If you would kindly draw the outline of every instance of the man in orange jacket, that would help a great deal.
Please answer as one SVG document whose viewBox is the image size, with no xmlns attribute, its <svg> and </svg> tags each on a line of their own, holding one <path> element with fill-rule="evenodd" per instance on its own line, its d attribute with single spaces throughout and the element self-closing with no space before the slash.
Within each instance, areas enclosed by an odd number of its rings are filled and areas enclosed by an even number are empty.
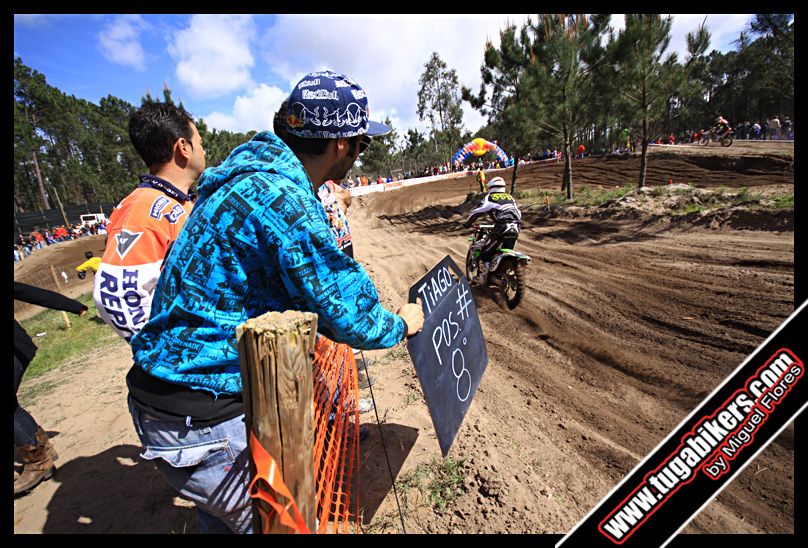
<svg viewBox="0 0 808 548">
<path fill-rule="evenodd" d="M 166 255 L 179 234 L 193 205 L 188 193 L 191 186 L 205 168 L 205 153 L 202 140 L 190 114 L 182 108 L 169 103 L 146 103 L 132 115 L 129 122 L 129 136 L 135 148 L 148 167 L 149 173 L 140 175 L 138 187 L 117 206 L 110 217 L 106 248 L 95 278 L 94 299 L 100 316 L 127 342 L 149 319 L 153 294 Z"/>
</svg>

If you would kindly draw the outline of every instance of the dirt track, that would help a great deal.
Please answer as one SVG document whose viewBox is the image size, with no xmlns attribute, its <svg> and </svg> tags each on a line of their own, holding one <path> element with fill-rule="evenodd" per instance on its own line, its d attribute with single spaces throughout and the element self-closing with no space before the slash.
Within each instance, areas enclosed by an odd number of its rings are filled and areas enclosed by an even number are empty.
<svg viewBox="0 0 808 548">
<path fill-rule="evenodd" d="M 793 310 L 793 232 L 711 230 L 640 220 L 634 222 L 550 217 L 528 214 L 518 248 L 532 257 L 526 301 L 513 313 L 503 309 L 484 293 L 475 292 L 490 359 L 484 379 L 450 455 L 467 458 L 467 492 L 443 516 L 422 515 L 418 526 L 429 532 L 564 532 L 574 525 Z M 451 213 L 475 184 L 470 178 L 364 197 L 353 218 L 358 257 L 367 257 L 375 281 L 397 296 L 447 253 L 462 267 L 468 232 L 459 227 L 465 216 Z M 790 428 L 768 449 L 687 530 L 693 532 L 791 532 L 793 527 L 793 432 Z M 794 183 L 789 170 L 749 175 L 705 169 L 685 159 L 653 159 L 649 173 L 666 180 L 686 165 L 689 179 L 696 186 L 778 185 Z M 594 159 L 575 162 L 576 185 L 586 180 L 609 186 L 635 173 L 637 159 Z M 528 166 L 518 181 L 518 188 L 559 184 L 559 166 Z"/>
<path fill-rule="evenodd" d="M 517 248 L 532 256 L 526 299 L 516 311 L 506 311 L 489 293 L 474 290 L 491 361 L 449 456 L 465 459 L 465 492 L 444 511 L 435 513 L 415 492 L 408 492 L 407 532 L 504 532 L 563 533 L 570 529 L 793 310 L 793 231 L 737 230 L 729 223 L 712 229 L 658 219 L 618 219 L 547 215 L 528 212 Z M 358 259 L 366 266 L 387 305 L 393 309 L 403 302 L 410 286 L 447 253 L 461 266 L 468 244 L 461 204 L 476 184 L 471 177 L 356 198 L 349 214 Z M 740 475 L 685 531 L 711 533 L 788 533 L 793 531 L 793 431 L 791 426 Z M 373 389 L 394 474 L 398 477 L 441 453 L 411 364 L 400 349 L 374 352 L 381 362 L 370 371 L 380 379 Z M 98 528 L 47 515 L 51 498 L 58 497 L 68 516 L 80 516 L 81 509 L 58 493 L 54 480 L 15 502 L 15 531 L 195 531 L 191 513 L 162 489 L 157 498 L 132 496 L 132 512 L 149 518 L 116 526 L 98 503 L 93 508 Z M 788 154 L 755 150 L 764 160 L 731 160 L 751 152 L 735 145 L 713 160 L 652 157 L 648 184 L 660 184 L 676 176 L 701 187 L 794 186 Z M 368 532 L 401 531 L 376 427 L 363 448 L 360 482 Z M 107 405 L 117 428 L 100 441 L 89 427 L 63 454 L 69 466 L 72 456 L 99 457 L 125 447 L 126 459 L 136 463 L 134 434 L 125 420 L 125 386 L 120 386 Z M 621 185 L 635 182 L 636 159 L 577 160 L 574 167 L 575 184 Z M 561 165 L 532 165 L 520 170 L 519 188 L 558 188 Z M 93 381 L 85 375 L 82 387 L 56 387 L 52 396 L 81 412 L 78 400 L 94 393 Z M 43 398 L 34 399 L 28 409 L 47 426 L 54 415 Z M 76 480 L 82 472 L 75 465 L 61 476 L 73 485 L 72 499 L 83 500 Z M 122 382 L 126 366 L 126 347 L 120 347 L 116 371 Z M 152 483 L 158 483 L 142 463 L 127 465 Z M 99 376 L 95 391 L 110 384 L 110 376 Z M 114 473 L 123 478 L 133 474 L 119 466 Z M 80 416 L 68 421 L 81 431 Z"/>
</svg>

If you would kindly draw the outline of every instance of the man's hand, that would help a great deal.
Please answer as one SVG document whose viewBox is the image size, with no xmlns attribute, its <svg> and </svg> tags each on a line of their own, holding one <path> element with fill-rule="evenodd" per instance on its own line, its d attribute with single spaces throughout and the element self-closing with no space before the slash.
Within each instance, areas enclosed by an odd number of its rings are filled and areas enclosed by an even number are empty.
<svg viewBox="0 0 808 548">
<path fill-rule="evenodd" d="M 415 334 L 423 328 L 424 320 L 424 316 L 422 306 L 419 299 L 414 303 L 408 303 L 403 305 L 397 312 L 397 313 L 406 323 L 408 330 L 405 336 L 410 336 Z"/>
<path fill-rule="evenodd" d="M 88 309 L 87 307 L 83 307 L 79 313 L 78 315 L 81 316 L 83 316 L 87 314 Z"/>
<path fill-rule="evenodd" d="M 339 206 L 344 215 L 346 213 L 348 208 L 351 204 L 352 196 L 349 190 L 344 188 L 339 185 L 334 184 L 332 187 L 332 191 Z"/>
</svg>

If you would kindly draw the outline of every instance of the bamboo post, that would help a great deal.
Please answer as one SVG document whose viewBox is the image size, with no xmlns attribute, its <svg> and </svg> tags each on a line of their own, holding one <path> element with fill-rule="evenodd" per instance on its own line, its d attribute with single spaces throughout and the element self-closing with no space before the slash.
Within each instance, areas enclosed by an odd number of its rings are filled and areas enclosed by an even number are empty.
<svg viewBox="0 0 808 548">
<path fill-rule="evenodd" d="M 316 498 L 313 455 L 314 427 L 312 363 L 318 315 L 310 312 L 286 311 L 267 313 L 257 318 L 249 319 L 236 329 L 242 379 L 246 426 L 248 441 L 252 432 L 281 468 L 282 478 L 297 504 L 309 531 L 315 532 Z M 263 531 L 262 516 L 271 509 L 264 501 L 253 499 L 253 523 L 255 533 Z M 269 533 L 291 533 L 290 529 L 274 519 Z M 284 506 L 288 501 L 276 492 L 275 498 Z M 250 462 L 251 478 L 255 476 L 256 470 L 251 457 Z"/>
<path fill-rule="evenodd" d="M 57 290 L 61 288 L 61 285 L 55 268 L 52 263 L 50 266 L 51 271 Z M 67 330 L 71 329 L 71 323 L 65 311 L 61 311 Z"/>
</svg>

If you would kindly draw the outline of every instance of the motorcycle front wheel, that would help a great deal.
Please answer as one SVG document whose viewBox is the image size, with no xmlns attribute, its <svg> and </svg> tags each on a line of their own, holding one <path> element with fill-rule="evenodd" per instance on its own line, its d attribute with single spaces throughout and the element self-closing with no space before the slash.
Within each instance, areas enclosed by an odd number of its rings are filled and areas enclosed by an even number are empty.
<svg viewBox="0 0 808 548">
<path fill-rule="evenodd" d="M 730 146 L 733 142 L 733 137 L 730 135 L 725 135 L 725 136 L 721 138 L 721 146 L 726 147 Z"/>
</svg>

